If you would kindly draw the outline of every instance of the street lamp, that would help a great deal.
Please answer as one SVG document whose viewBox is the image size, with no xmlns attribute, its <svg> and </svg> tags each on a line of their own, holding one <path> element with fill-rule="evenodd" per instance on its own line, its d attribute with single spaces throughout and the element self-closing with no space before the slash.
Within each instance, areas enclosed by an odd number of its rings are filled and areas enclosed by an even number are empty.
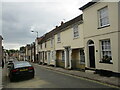
<svg viewBox="0 0 120 90">
<path fill-rule="evenodd" d="M 37 36 L 38 39 L 38 31 L 30 31 L 32 32 L 36 32 Z"/>
<path fill-rule="evenodd" d="M 38 39 L 37 41 L 38 37 L 38 31 L 33 31 L 33 30 L 30 32 L 35 32 L 37 34 L 37 38 L 35 39 L 34 50 L 34 61 L 35 59 L 36 60 L 36 56 L 37 52 L 36 50 L 38 50 L 38 44 L 37 46 Z M 32 50 L 31 49 L 31 51 L 32 51 Z M 36 61 L 35 61 L 35 62 L 36 62 Z"/>
</svg>

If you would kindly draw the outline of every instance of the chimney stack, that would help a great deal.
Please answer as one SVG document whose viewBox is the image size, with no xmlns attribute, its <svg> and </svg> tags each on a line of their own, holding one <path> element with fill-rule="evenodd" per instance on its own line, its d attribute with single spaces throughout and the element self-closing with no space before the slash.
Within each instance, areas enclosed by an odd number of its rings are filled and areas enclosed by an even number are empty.
<svg viewBox="0 0 120 90">
<path fill-rule="evenodd" d="M 65 22 L 61 21 L 61 25 L 65 24 L 63 23 Z"/>
<path fill-rule="evenodd" d="M 55 27 L 58 28 L 58 26 Z"/>
</svg>

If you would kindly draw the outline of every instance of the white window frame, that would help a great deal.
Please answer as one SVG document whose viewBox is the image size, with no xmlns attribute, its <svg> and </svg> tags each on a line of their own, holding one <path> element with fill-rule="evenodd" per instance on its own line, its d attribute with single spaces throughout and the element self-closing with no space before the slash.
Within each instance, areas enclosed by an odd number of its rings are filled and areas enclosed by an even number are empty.
<svg viewBox="0 0 120 90">
<path fill-rule="evenodd" d="M 52 60 L 50 61 L 54 61 L 54 51 L 51 51 L 51 58 Z"/>
<path fill-rule="evenodd" d="M 80 49 L 79 54 L 80 60 L 80 64 L 85 64 L 85 58 L 84 49 Z"/>
<path fill-rule="evenodd" d="M 73 28 L 73 38 L 78 38 L 79 36 L 79 29 L 78 25 L 74 25 Z"/>
<path fill-rule="evenodd" d="M 45 42 L 45 48 L 47 48 L 47 42 Z"/>
<path fill-rule="evenodd" d="M 112 62 L 112 54 L 111 47 L 111 43 L 110 39 L 104 39 L 106 40 L 101 40 L 100 42 L 101 46 L 100 44 L 101 50 L 101 60 L 107 55 L 110 59 L 111 57 L 110 62 Z"/>
<path fill-rule="evenodd" d="M 108 10 L 108 6 L 106 6 L 98 10 L 98 16 L 99 20 L 98 18 L 99 22 L 98 25 L 99 23 L 99 27 L 103 27 L 111 25 L 109 23 L 109 17 Z"/>
<path fill-rule="evenodd" d="M 53 38 L 51 38 L 51 48 L 53 48 Z"/>
<path fill-rule="evenodd" d="M 60 43 L 61 41 L 61 34 L 59 32 L 57 35 L 57 42 Z"/>
<path fill-rule="evenodd" d="M 43 48 L 41 43 L 40 45 L 40 49 L 42 49 Z"/>
</svg>

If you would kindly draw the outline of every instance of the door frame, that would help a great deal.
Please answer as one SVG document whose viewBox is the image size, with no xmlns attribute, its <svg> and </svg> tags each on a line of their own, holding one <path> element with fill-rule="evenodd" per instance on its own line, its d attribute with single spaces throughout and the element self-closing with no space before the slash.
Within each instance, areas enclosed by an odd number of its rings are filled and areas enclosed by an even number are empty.
<svg viewBox="0 0 120 90">
<path fill-rule="evenodd" d="M 87 44 L 88 48 L 88 54 L 89 66 L 91 68 L 95 68 L 96 66 L 95 61 L 95 49 L 94 41 L 93 40 L 89 40 Z M 90 47 L 93 47 L 93 51 L 91 51 L 92 52 L 94 52 L 93 54 L 94 54 L 93 60 L 90 60 L 90 53 Z M 91 65 L 92 62 L 94 65 Z"/>
</svg>

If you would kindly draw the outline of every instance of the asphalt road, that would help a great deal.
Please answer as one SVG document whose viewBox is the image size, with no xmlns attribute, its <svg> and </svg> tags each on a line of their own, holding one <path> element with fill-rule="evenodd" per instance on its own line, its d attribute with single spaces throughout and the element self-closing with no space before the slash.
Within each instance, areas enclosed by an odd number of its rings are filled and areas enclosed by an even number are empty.
<svg viewBox="0 0 120 90">
<path fill-rule="evenodd" d="M 35 68 L 35 77 L 34 79 L 22 80 L 14 82 L 10 82 L 8 77 L 7 77 L 4 75 L 3 75 L 5 79 L 3 79 L 4 87 L 5 88 L 112 88 L 108 86 L 106 86 L 106 85 L 94 82 L 84 79 L 79 78 L 72 76 L 68 75 L 58 72 L 50 70 L 44 68 L 39 66 L 40 65 L 34 64 L 33 65 Z M 4 73 L 5 75 L 5 72 Z"/>
</svg>

